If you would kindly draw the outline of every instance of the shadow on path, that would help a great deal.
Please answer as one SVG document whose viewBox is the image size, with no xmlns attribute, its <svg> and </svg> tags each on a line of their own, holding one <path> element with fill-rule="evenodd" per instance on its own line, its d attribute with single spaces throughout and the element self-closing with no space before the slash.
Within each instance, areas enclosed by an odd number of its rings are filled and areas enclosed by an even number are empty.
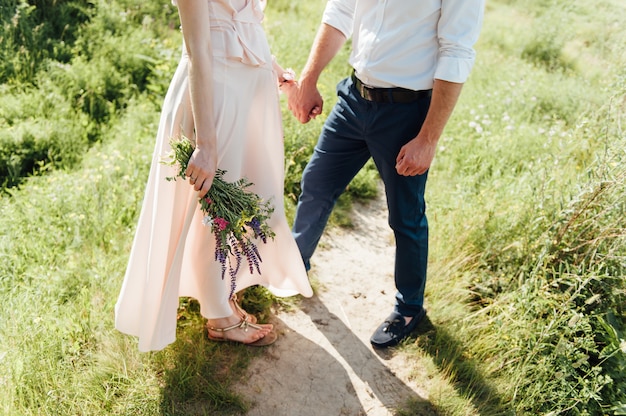
<svg viewBox="0 0 626 416">
<path fill-rule="evenodd" d="M 410 401 L 412 409 L 418 411 L 420 416 L 437 415 L 437 409 L 427 400 L 420 396 L 387 368 L 376 355 L 371 347 L 363 343 L 341 319 L 327 309 L 325 304 L 317 297 L 303 300 L 301 307 L 303 311 L 309 315 L 319 330 L 328 340 L 338 353 L 360 380 L 368 386 L 369 394 L 373 396 L 392 414 Z M 380 410 L 376 413 L 376 410 L 366 409 L 367 414 L 382 414 Z"/>
<path fill-rule="evenodd" d="M 322 346 L 323 339 L 316 340 L 309 339 L 290 327 L 287 323 L 279 318 L 273 317 L 272 322 L 280 334 L 278 341 L 263 352 L 263 358 L 255 360 L 246 372 L 248 378 L 236 387 L 236 391 L 252 403 L 246 416 L 304 416 L 337 415 L 356 416 L 367 415 L 352 386 L 350 378 L 342 364 Z"/>
</svg>

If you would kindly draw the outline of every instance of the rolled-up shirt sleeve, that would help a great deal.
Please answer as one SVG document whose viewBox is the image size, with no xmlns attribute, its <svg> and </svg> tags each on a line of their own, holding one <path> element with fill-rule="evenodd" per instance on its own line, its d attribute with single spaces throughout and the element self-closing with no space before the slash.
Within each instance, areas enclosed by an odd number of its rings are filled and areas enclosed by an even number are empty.
<svg viewBox="0 0 626 416">
<path fill-rule="evenodd" d="M 439 57 L 434 78 L 457 83 L 463 83 L 467 80 L 475 62 L 475 51 L 473 47 L 478 38 L 482 25 L 485 0 L 443 0 L 440 19 L 438 25 Z"/>
<path fill-rule="evenodd" d="M 343 33 L 346 38 L 347 39 L 351 37 L 353 29 L 354 16 L 356 0 L 329 0 L 327 4 L 322 18 L 322 22 L 331 26 Z"/>
</svg>

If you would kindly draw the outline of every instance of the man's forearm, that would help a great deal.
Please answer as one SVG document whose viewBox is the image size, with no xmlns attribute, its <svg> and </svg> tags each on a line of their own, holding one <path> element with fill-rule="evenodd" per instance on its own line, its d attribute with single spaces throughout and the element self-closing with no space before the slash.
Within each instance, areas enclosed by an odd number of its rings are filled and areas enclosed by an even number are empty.
<svg viewBox="0 0 626 416">
<path fill-rule="evenodd" d="M 463 85 L 462 83 L 454 83 L 436 79 L 434 83 L 431 104 L 428 113 L 421 130 L 420 135 L 430 142 L 437 142 L 441 135 L 455 107 L 461 92 Z"/>
<path fill-rule="evenodd" d="M 315 38 L 309 57 L 300 77 L 300 84 L 310 86 L 315 86 L 322 71 L 339 51 L 345 42 L 346 39 L 342 32 L 327 24 L 322 23 Z"/>
<path fill-rule="evenodd" d="M 306 123 L 313 119 L 323 111 L 323 100 L 317 88 L 317 82 L 322 71 L 334 57 L 345 42 L 346 38 L 342 32 L 329 25 L 322 23 L 317 33 L 306 64 L 297 83 L 297 91 L 291 92 L 288 97 L 289 108 L 297 119 L 302 123 Z"/>
</svg>

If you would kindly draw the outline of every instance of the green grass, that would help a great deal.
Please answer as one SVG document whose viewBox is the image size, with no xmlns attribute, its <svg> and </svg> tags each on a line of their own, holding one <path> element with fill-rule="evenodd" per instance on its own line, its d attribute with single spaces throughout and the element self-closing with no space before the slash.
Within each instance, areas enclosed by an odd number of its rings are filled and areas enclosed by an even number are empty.
<svg viewBox="0 0 626 416">
<path fill-rule="evenodd" d="M 229 383 L 237 379 L 252 353 L 249 349 L 210 343 L 205 338 L 197 304 L 188 300 L 181 301 L 179 339 L 175 345 L 159 353 L 139 354 L 135 338 L 123 336 L 113 329 L 113 309 L 126 262 L 149 165 L 158 113 L 152 106 L 136 105 L 109 133 L 108 145 L 95 145 L 84 158 L 81 169 L 68 172 L 57 171 L 43 177 L 32 177 L 21 189 L 2 201 L 2 226 L 5 231 L 1 243 L 2 262 L 0 292 L 4 306 L 0 315 L 2 347 L 0 394 L 6 414 L 158 414 L 213 414 L 217 409 L 244 410 L 247 404 L 228 390 Z M 268 306 L 260 297 L 254 304 Z"/>
<path fill-rule="evenodd" d="M 624 42 L 626 34 L 612 24 L 625 15 L 625 7 L 601 3 L 594 11 L 578 2 L 565 7 L 550 3 L 550 9 L 524 10 L 514 2 L 489 3 L 486 23 L 479 45 L 478 62 L 440 147 L 435 166 L 428 183 L 434 251 L 427 296 L 434 326 L 405 351 L 426 358 L 447 377 L 433 391 L 439 396 L 438 407 L 449 414 L 612 414 L 624 408 L 624 316 L 626 252 L 624 166 L 623 99 L 626 92 L 623 68 L 624 54 L 612 45 Z M 572 49 L 571 45 L 594 43 L 594 48 Z M 562 33 L 563 39 L 547 37 L 547 33 Z M 594 39 L 586 38 L 592 33 L 589 22 L 594 21 Z M 582 22 L 584 31 L 570 32 Z M 605 54 L 607 47 L 618 53 Z"/>
<path fill-rule="evenodd" d="M 431 231 L 430 277 L 427 287 L 428 322 L 422 326 L 420 336 L 404 343 L 400 350 L 416 365 L 413 376 L 430 379 L 429 402 L 444 415 L 547 414 L 626 414 L 626 189 L 624 116 L 626 91 L 625 6 L 618 0 L 582 2 L 496 0 L 489 2 L 475 69 L 441 141 L 427 190 Z M 161 101 L 178 56 L 180 39 L 174 8 L 161 2 L 116 1 L 88 3 L 77 1 L 44 4 L 58 20 L 34 30 L 41 12 L 15 0 L 2 9 L 2 45 L 0 121 L 0 230 L 0 415 L 242 414 L 250 404 L 231 392 L 250 360 L 260 353 L 243 347 L 210 343 L 205 338 L 196 302 L 182 299 L 177 342 L 158 353 L 140 354 L 135 339 L 113 330 L 113 309 L 124 272 L 148 172 Z M 265 22 L 274 53 L 282 65 L 302 69 L 325 3 L 271 0 Z M 299 179 L 326 115 L 334 102 L 335 83 L 349 72 L 346 47 L 323 75 L 319 88 L 326 101 L 323 116 L 302 126 L 284 109 L 286 170 L 285 205 L 290 218 L 299 190 Z M 333 226 L 350 226 L 351 199 L 373 197 L 377 188 L 377 174 L 369 163 L 349 187 L 332 219 Z M 274 299 L 261 289 L 247 291 L 244 306 L 266 318 Z M 409 402 L 396 412 L 400 415 L 420 414 L 421 403 Z M 54 24 L 69 21 L 76 24 L 67 33 Z M 22 4 L 18 18 L 7 11 L 16 3 Z M 293 308 L 293 300 L 280 305 Z"/>
</svg>

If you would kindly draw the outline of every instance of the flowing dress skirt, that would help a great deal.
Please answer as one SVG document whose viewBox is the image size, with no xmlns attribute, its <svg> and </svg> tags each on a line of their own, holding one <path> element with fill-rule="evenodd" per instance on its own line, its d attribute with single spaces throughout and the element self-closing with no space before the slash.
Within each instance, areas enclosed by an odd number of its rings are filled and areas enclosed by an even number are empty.
<svg viewBox="0 0 626 416">
<path fill-rule="evenodd" d="M 167 181 L 166 177 L 176 176 L 175 168 L 160 163 L 170 150 L 169 138 L 181 136 L 193 137 L 193 123 L 188 85 L 188 59 L 184 53 L 165 98 L 146 191 L 125 277 L 115 310 L 115 325 L 118 330 L 139 337 L 139 351 L 160 350 L 175 340 L 177 311 L 180 296 L 196 298 L 201 306 L 201 314 L 208 319 L 231 315 L 228 299 L 230 280 L 228 273 L 222 280 L 220 263 L 214 260 L 215 241 L 209 227 L 202 225 L 203 213 L 199 210 L 198 194 L 186 180 Z M 250 65 L 240 60 L 217 56 L 214 60 L 214 104 L 218 143 L 218 167 L 227 171 L 224 180 L 234 181 L 244 176 L 255 184 L 249 189 L 273 203 L 275 210 L 269 222 L 276 235 L 274 240 L 268 239 L 267 245 L 259 241 L 258 246 L 262 260 L 260 273 L 251 274 L 244 263 L 237 277 L 237 292 L 252 285 L 263 285 L 277 296 L 312 295 L 312 291 L 298 250 L 285 217 L 283 196 L 284 182 L 284 158 L 282 124 L 276 78 L 270 64 Z"/>
</svg>

